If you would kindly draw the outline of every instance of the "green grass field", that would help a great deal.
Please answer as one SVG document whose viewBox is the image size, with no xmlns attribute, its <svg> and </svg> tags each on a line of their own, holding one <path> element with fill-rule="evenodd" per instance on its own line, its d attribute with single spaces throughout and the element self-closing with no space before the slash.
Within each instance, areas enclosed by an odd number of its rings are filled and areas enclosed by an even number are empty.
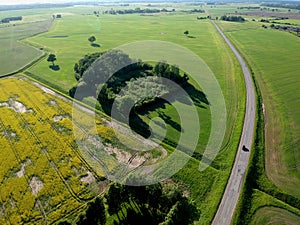
<svg viewBox="0 0 300 225">
<path fill-rule="evenodd" d="M 242 212 L 247 219 L 246 224 L 256 225 L 279 224 L 288 224 L 295 225 L 299 223 L 300 210 L 290 206 L 279 200 L 267 194 L 254 188 L 252 198 L 248 204 L 251 205 L 249 212 Z M 241 224 L 237 220 L 236 216 L 233 220 L 232 224 Z"/>
<path fill-rule="evenodd" d="M 264 207 L 260 209 L 254 214 L 253 222 L 251 224 L 259 225 L 274 224 L 285 224 L 296 225 L 299 223 L 300 217 L 286 210 L 280 209 L 282 208 L 268 207 Z"/>
<path fill-rule="evenodd" d="M 0 57 L 1 65 L 0 72 L 0 76 L 8 73 L 16 71 L 32 61 L 37 58 L 43 55 L 43 52 L 37 49 L 27 45 L 21 41 L 24 39 L 42 32 L 45 32 L 50 26 L 52 22 L 48 19 L 42 21 L 34 21 L 30 20 L 30 22 L 22 23 L 16 23 L 16 26 L 11 25 L 7 26 L 1 25 L 0 28 L 0 34 L 1 38 L 0 39 L 1 51 L 2 53 Z"/>
</svg>

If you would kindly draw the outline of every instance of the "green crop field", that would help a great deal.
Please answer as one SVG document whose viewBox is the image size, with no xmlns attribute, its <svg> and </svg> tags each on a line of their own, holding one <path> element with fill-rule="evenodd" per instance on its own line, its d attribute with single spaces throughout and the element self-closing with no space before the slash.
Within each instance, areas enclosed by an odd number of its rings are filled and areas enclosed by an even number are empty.
<svg viewBox="0 0 300 225">
<path fill-rule="evenodd" d="M 23 39 L 45 31 L 51 26 L 51 22 L 48 18 L 48 20 L 38 21 L 32 21 L 24 23 L 16 23 L 16 26 L 10 25 L 2 25 L 1 23 L 0 30 L 0 39 L 1 51 L 2 53 L 0 57 L 1 63 L 0 72 L 0 76 L 8 73 L 16 71 L 22 67 L 23 67 L 29 63 L 33 60 L 43 55 L 43 52 L 37 49 L 27 45 L 20 40 L 24 40 Z"/>
<path fill-rule="evenodd" d="M 260 209 L 255 213 L 252 224 L 260 225 L 271 224 L 285 224 L 296 225 L 299 223 L 300 217 L 290 212 L 279 208 L 271 207 L 265 207 Z"/>
</svg>

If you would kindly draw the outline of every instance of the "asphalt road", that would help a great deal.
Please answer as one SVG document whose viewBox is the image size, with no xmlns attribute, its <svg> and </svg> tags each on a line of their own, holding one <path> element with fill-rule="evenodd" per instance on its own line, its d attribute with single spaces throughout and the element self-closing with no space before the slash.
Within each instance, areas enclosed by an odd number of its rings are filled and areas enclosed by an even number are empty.
<svg viewBox="0 0 300 225">
<path fill-rule="evenodd" d="M 235 55 L 239 62 L 243 71 L 246 87 L 246 111 L 244 120 L 244 124 L 242 134 L 240 141 L 238 150 L 233 168 L 220 204 L 217 212 L 212 223 L 214 225 L 230 225 L 240 196 L 241 190 L 245 177 L 246 169 L 247 169 L 254 136 L 255 117 L 256 111 L 256 102 L 254 85 L 249 71 L 243 59 L 235 48 L 230 42 L 213 20 L 212 22 L 213 24 L 224 39 Z M 249 151 L 243 151 L 243 146 L 244 144 Z"/>
</svg>

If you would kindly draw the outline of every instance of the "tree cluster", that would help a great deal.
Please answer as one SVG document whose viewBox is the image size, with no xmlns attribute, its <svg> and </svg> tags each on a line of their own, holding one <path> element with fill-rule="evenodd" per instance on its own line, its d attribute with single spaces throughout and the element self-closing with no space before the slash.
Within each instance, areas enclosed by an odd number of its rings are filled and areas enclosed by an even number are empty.
<svg viewBox="0 0 300 225">
<path fill-rule="evenodd" d="M 188 225 L 199 219 L 200 214 L 194 202 L 190 201 L 188 198 L 183 196 L 183 191 L 177 184 L 171 187 L 164 187 L 160 183 L 147 186 L 126 186 L 114 183 L 113 183 L 105 196 L 108 208 L 108 213 L 111 215 L 117 215 L 120 223 L 133 224 L 169 225 L 173 224 Z M 119 212 L 124 217 L 120 218 Z M 123 212 L 125 209 L 126 213 Z"/>
<path fill-rule="evenodd" d="M 11 17 L 5 18 L 1 20 L 1 23 L 9 23 L 11 21 L 20 21 L 24 18 L 22 16 L 19 16 L 15 17 Z"/>
<path fill-rule="evenodd" d="M 100 16 L 100 12 L 99 11 L 95 11 L 93 12 L 95 16 L 99 17 Z"/>
<path fill-rule="evenodd" d="M 245 20 L 243 17 L 239 16 L 228 16 L 224 15 L 220 17 L 220 20 L 234 22 L 244 22 Z"/>
<path fill-rule="evenodd" d="M 132 59 L 126 54 L 117 50 L 113 50 L 106 53 L 96 53 L 86 56 L 74 65 L 75 78 L 78 82 L 76 86 L 69 90 L 69 95 L 81 100 L 87 97 L 94 97 L 100 104 L 102 109 L 106 114 L 111 115 L 112 106 L 115 102 L 117 105 L 117 112 L 114 113 L 115 119 L 125 122 L 129 115 L 130 126 L 134 131 L 146 137 L 151 134 L 149 126 L 140 119 L 138 115 L 140 111 L 151 105 L 159 105 L 162 101 L 162 96 L 177 92 L 172 88 L 168 88 L 164 82 L 163 78 L 173 81 L 184 88 L 187 84 L 189 79 L 187 74 L 181 75 L 179 68 L 173 65 L 171 66 L 164 62 L 160 62 L 153 66 L 144 62 Z"/>
<path fill-rule="evenodd" d="M 205 10 L 201 9 L 198 9 L 194 8 L 196 9 L 186 10 L 181 10 L 181 12 L 190 13 L 205 13 Z"/>
<path fill-rule="evenodd" d="M 241 9 L 254 10 L 258 10 L 261 8 L 258 6 L 245 6 L 241 7 L 237 7 L 237 9 Z"/>
<path fill-rule="evenodd" d="M 197 17 L 197 20 L 202 20 L 209 19 L 211 17 L 209 16 L 205 16 L 203 17 Z"/>
</svg>

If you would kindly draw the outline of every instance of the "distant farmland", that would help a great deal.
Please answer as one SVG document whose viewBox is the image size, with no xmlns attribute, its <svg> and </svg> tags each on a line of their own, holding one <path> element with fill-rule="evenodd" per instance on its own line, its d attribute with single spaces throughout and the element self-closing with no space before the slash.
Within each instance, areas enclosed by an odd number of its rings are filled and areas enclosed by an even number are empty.
<svg viewBox="0 0 300 225">
<path fill-rule="evenodd" d="M 17 24 L 14 26 L 11 24 L 2 24 L 0 27 L 0 38 L 1 52 L 0 59 L 1 63 L 0 72 L 0 76 L 9 73 L 14 72 L 22 67 L 23 67 L 35 59 L 43 55 L 43 52 L 22 42 L 21 40 L 48 30 L 51 25 L 51 20 L 45 20 L 43 21 L 37 21 Z"/>
</svg>

